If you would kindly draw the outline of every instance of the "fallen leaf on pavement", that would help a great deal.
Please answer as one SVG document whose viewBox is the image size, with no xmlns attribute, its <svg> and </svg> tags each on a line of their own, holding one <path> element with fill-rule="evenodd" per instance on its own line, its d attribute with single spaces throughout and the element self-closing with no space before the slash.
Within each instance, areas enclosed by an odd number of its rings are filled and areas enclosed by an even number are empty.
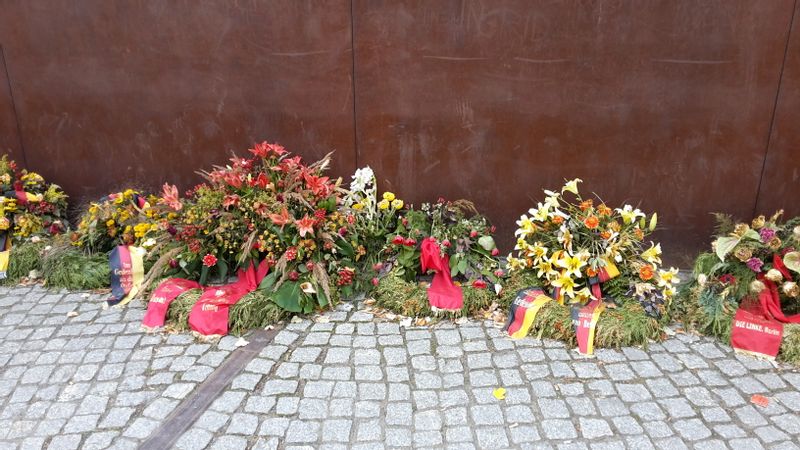
<svg viewBox="0 0 800 450">
<path fill-rule="evenodd" d="M 504 400 L 506 396 L 506 389 L 502 387 L 498 388 L 496 388 L 493 392 L 494 397 L 499 400 Z"/>
<path fill-rule="evenodd" d="M 751 403 L 752 403 L 763 408 L 765 408 L 769 405 L 770 401 L 770 399 L 762 395 L 756 394 L 751 397 Z"/>
<path fill-rule="evenodd" d="M 72 311 L 67 313 L 67 317 L 72 318 L 72 317 L 76 317 L 80 314 L 79 313 L 75 311 Z"/>
<path fill-rule="evenodd" d="M 249 342 L 243 338 L 241 336 L 236 342 L 234 345 L 238 348 L 239 347 L 243 347 L 249 344 Z"/>
</svg>

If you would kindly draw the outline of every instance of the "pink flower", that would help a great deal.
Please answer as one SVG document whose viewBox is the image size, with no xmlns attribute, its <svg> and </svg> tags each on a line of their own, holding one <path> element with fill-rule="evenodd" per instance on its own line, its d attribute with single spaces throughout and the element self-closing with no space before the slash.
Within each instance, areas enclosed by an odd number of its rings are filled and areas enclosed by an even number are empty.
<svg viewBox="0 0 800 450">
<path fill-rule="evenodd" d="M 499 249 L 495 248 L 491 251 L 491 255 L 494 256 L 498 256 L 500 253 Z"/>
<path fill-rule="evenodd" d="M 222 207 L 227 208 L 231 206 L 236 206 L 239 204 L 240 198 L 238 195 L 235 194 L 231 195 L 227 195 L 223 198 Z"/>
<path fill-rule="evenodd" d="M 284 254 L 285 258 L 289 261 L 296 259 L 298 252 L 296 247 L 289 247 Z"/>
<path fill-rule="evenodd" d="M 217 257 L 211 254 L 207 254 L 203 257 L 202 261 L 204 266 L 208 267 L 212 267 L 217 264 L 218 259 L 217 258 Z"/>
<path fill-rule="evenodd" d="M 469 236 L 472 238 L 476 238 L 478 236 L 478 232 L 476 230 L 472 230 Z"/>
<path fill-rule="evenodd" d="M 314 234 L 314 229 L 313 227 L 315 223 L 315 219 L 310 217 L 307 215 L 301 219 L 295 221 L 295 226 L 296 226 L 301 237 L 305 237 L 307 233 Z"/>
<path fill-rule="evenodd" d="M 501 269 L 499 269 L 495 271 L 494 274 L 496 277 L 503 277 L 504 275 L 504 271 Z"/>
<path fill-rule="evenodd" d="M 485 281 L 478 279 L 479 280 L 475 280 L 472 284 L 473 287 L 479 289 L 484 289 L 487 287 L 487 283 Z"/>
<path fill-rule="evenodd" d="M 159 201 L 159 203 L 164 204 L 177 211 L 180 211 L 183 207 L 178 190 L 176 186 L 165 183 L 162 188 L 162 197 Z"/>
<path fill-rule="evenodd" d="M 451 244 L 449 240 L 448 239 L 444 239 L 441 244 L 442 246 L 447 248 L 451 247 Z"/>
<path fill-rule="evenodd" d="M 296 271 L 291 271 L 289 274 L 289 279 L 292 281 L 297 281 L 299 278 L 299 273 Z"/>
<path fill-rule="evenodd" d="M 748 268 L 755 272 L 761 272 L 761 269 L 764 263 L 761 259 L 754 257 L 747 260 L 746 264 Z"/>
<path fill-rule="evenodd" d="M 379 285 L 379 281 L 378 278 L 372 278 L 372 283 L 374 286 L 378 286 Z"/>
</svg>

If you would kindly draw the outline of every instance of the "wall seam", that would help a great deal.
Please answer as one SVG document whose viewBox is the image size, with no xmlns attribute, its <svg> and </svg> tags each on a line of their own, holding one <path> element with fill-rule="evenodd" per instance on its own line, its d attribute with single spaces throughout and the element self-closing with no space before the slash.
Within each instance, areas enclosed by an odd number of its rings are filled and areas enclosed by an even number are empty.
<svg viewBox="0 0 800 450">
<path fill-rule="evenodd" d="M 783 77 L 794 25 L 794 21 L 797 14 L 797 0 L 794 0 L 786 40 L 783 57 L 780 69 L 774 103 L 769 125 L 766 144 L 762 166 L 753 209 L 752 217 L 756 217 L 761 196 L 763 182 L 765 174 L 772 137 L 774 130 L 775 118 L 777 114 L 777 109 L 780 97 Z"/>
<path fill-rule="evenodd" d="M 353 141 L 355 156 L 355 167 L 353 168 L 353 172 L 360 167 L 360 152 L 358 142 L 358 131 L 357 133 L 358 124 L 356 98 L 356 61 L 355 30 L 355 25 L 354 0 L 350 0 L 351 36 L 351 59 L 352 63 L 351 70 L 351 88 L 353 104 L 353 131 L 354 141 Z"/>
<path fill-rule="evenodd" d="M 17 130 L 17 135 L 19 144 L 20 152 L 22 156 L 23 163 L 25 168 L 28 168 L 28 164 L 27 157 L 23 140 L 19 117 L 14 96 L 14 92 L 12 87 L 12 83 L 7 61 L 5 57 L 4 48 L 1 44 L 0 47 L 0 62 L 2 62 L 6 77 L 12 109 Z"/>
</svg>

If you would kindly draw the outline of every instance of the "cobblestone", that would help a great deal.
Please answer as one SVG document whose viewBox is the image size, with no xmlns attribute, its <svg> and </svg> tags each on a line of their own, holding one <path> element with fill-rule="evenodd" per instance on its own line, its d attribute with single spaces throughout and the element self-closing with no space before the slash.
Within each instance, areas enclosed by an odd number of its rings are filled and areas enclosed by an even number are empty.
<svg viewBox="0 0 800 450">
<path fill-rule="evenodd" d="M 224 448 L 375 448 L 400 447 L 475 448 L 745 448 L 792 449 L 800 438 L 800 372 L 790 367 L 768 364 L 733 354 L 730 348 L 706 338 L 682 335 L 644 349 L 598 349 L 594 358 L 582 358 L 561 342 L 506 338 L 490 323 L 441 324 L 433 328 L 406 328 L 342 306 L 324 324 L 306 320 L 290 324 L 245 368 L 174 446 L 181 449 Z M 227 337 L 216 345 L 195 342 L 189 334 L 142 334 L 138 329 L 142 305 L 102 310 L 100 296 L 50 293 L 38 287 L 0 288 L 0 386 L 0 448 L 135 448 L 235 350 L 236 337 Z M 771 398 L 766 409 L 748 402 L 754 392 Z M 498 387 L 506 388 L 505 400 L 498 400 L 492 393 Z M 70 310 L 80 313 L 76 318 L 65 317 Z"/>
</svg>

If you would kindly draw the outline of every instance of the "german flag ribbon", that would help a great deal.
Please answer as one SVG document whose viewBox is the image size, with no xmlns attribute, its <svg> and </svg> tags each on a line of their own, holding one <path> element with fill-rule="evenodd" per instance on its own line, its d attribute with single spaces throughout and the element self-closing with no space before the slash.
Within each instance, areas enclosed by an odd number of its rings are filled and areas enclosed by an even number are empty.
<svg viewBox="0 0 800 450">
<path fill-rule="evenodd" d="M 174 278 L 163 281 L 153 292 L 148 303 L 147 310 L 142 322 L 143 326 L 150 329 L 155 329 L 164 325 L 166 314 L 170 304 L 180 295 L 192 289 L 202 289 L 202 287 L 198 282 L 180 278 Z"/>
<path fill-rule="evenodd" d="M 579 352 L 585 355 L 593 355 L 595 330 L 601 313 L 605 310 L 605 305 L 601 299 L 594 299 L 582 307 L 578 306 L 572 308 L 572 313 L 573 325 L 575 329 Z"/>
<path fill-rule="evenodd" d="M 549 296 L 545 295 L 544 290 L 537 288 L 527 288 L 519 291 L 515 299 L 511 304 L 507 322 L 504 329 L 513 339 L 519 339 L 528 335 L 538 312 L 546 303 L 552 300 Z"/>
<path fill-rule="evenodd" d="M 226 335 L 228 331 L 229 308 L 247 294 L 257 289 L 259 284 L 267 274 L 270 268 L 269 261 L 263 260 L 256 269 L 252 261 L 246 270 L 240 269 L 237 274 L 237 281 L 220 287 L 208 287 L 194 305 L 189 316 L 189 325 L 192 330 L 202 335 Z"/>
<path fill-rule="evenodd" d="M 441 310 L 450 311 L 460 311 L 463 306 L 463 293 L 460 287 L 455 285 L 452 280 L 450 274 L 449 255 L 441 255 L 440 246 L 432 236 L 424 239 L 421 245 L 421 254 L 420 259 L 422 272 L 425 273 L 430 270 L 435 272 L 434 276 L 428 291 L 428 296 L 431 307 Z"/>
<path fill-rule="evenodd" d="M 129 302 L 138 294 L 144 279 L 144 257 L 147 251 L 140 247 L 120 245 L 114 248 L 110 254 L 109 259 L 111 270 L 111 283 L 112 295 L 108 302 L 109 306 L 124 305 Z"/>
<path fill-rule="evenodd" d="M 9 264 L 10 259 L 11 247 L 11 238 L 7 232 L 2 232 L 0 235 L 0 280 L 7 278 L 7 272 Z"/>
</svg>

